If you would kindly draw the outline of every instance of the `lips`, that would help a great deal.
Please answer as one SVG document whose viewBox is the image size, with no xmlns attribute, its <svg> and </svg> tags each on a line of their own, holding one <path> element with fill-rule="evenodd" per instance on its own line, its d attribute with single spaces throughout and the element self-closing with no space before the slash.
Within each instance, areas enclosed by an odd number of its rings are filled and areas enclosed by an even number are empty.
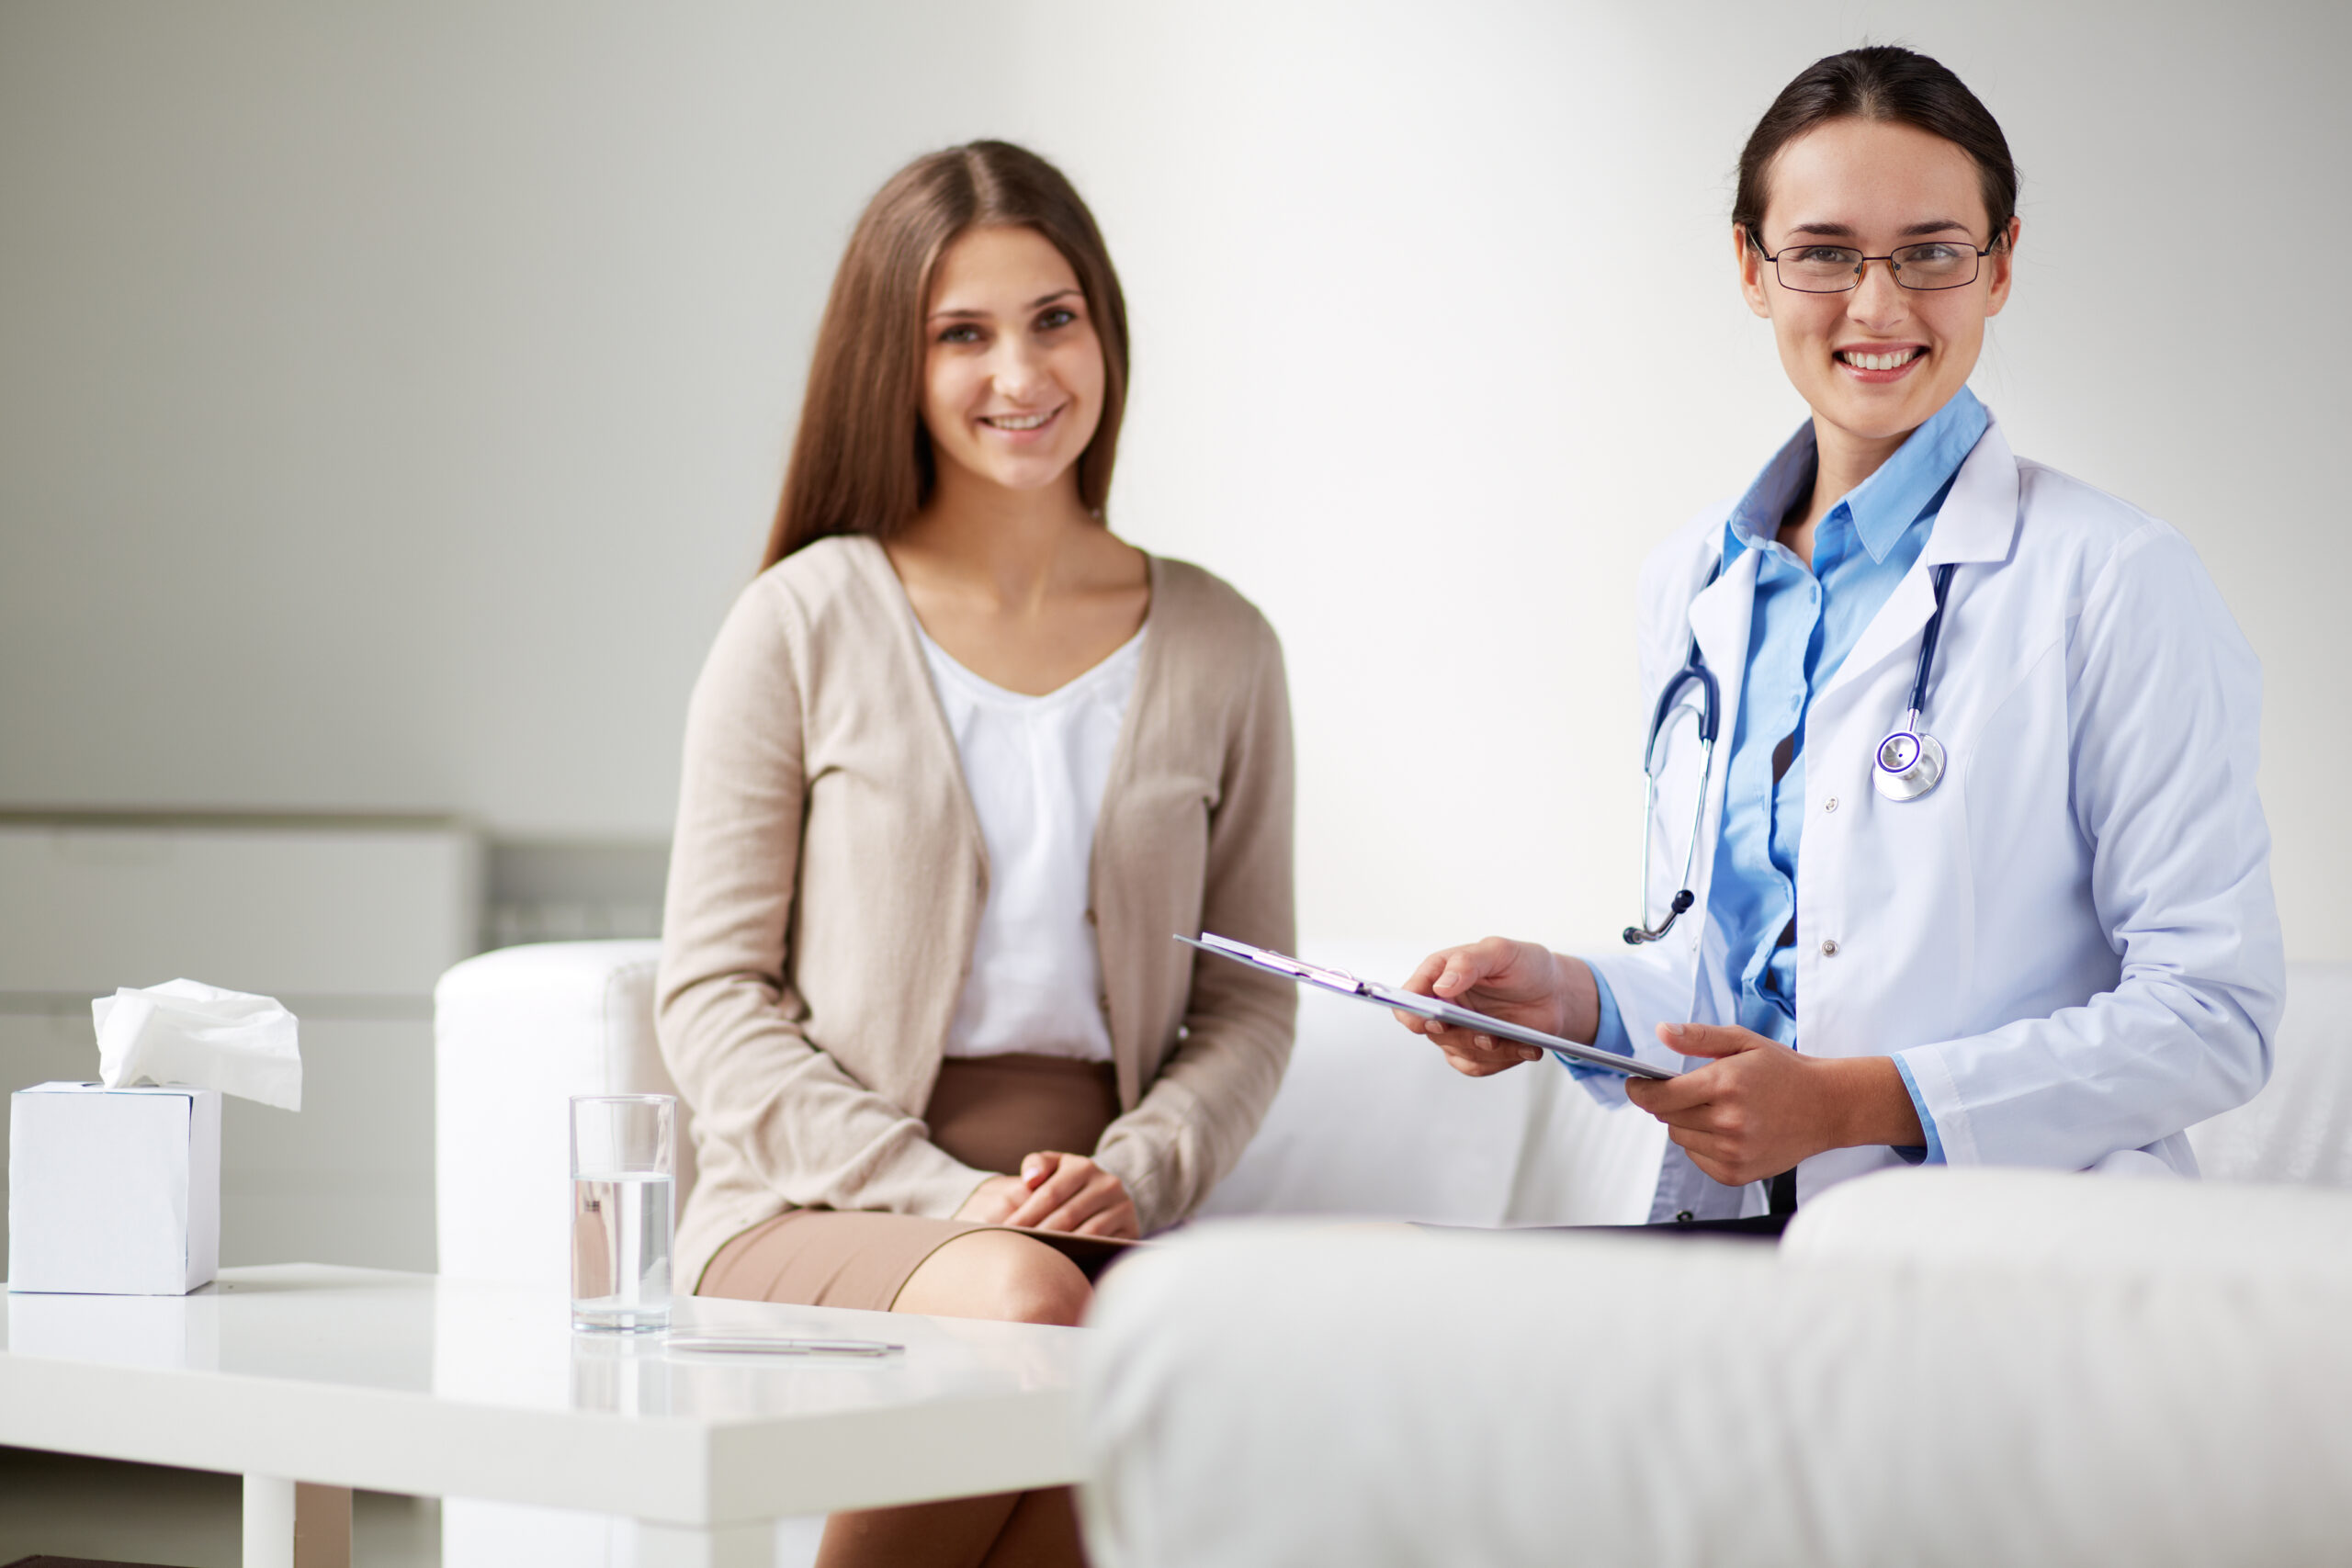
<svg viewBox="0 0 2352 1568">
<path fill-rule="evenodd" d="M 1833 351 L 1833 358 L 1849 378 L 1865 384 L 1885 384 L 1902 380 L 1927 358 L 1929 351 L 1926 345 L 1917 344 L 1852 344 Z"/>
<path fill-rule="evenodd" d="M 1904 368 L 1926 354 L 1926 347 L 1918 344 L 1890 345 L 1883 350 L 1869 350 L 1858 346 L 1836 350 L 1834 357 L 1852 368 L 1871 372 L 1892 371 Z"/>
<path fill-rule="evenodd" d="M 980 416 L 979 423 L 991 428 L 1010 434 L 1029 434 L 1044 428 L 1057 418 L 1062 409 L 1057 407 L 1053 410 L 1032 413 L 1010 413 Z"/>
</svg>

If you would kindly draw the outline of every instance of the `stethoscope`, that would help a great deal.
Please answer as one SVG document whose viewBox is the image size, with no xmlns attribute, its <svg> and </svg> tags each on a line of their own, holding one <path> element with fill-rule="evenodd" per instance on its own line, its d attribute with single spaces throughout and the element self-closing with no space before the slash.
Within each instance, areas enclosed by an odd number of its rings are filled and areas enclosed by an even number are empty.
<svg viewBox="0 0 2352 1568">
<path fill-rule="evenodd" d="M 1678 710 L 1692 713 L 1701 747 L 1701 768 L 1692 826 L 1679 886 L 1657 926 L 1627 926 L 1622 934 L 1625 943 L 1637 945 L 1661 939 L 1696 901 L 1690 886 L 1707 805 L 1721 716 L 1720 688 L 1706 664 L 1694 632 L 1683 668 L 1665 685 L 1654 712 L 1645 758 L 1646 790 L 1643 843 L 1643 913 L 1647 914 L 1652 827 L 1656 814 L 1664 739 Z M 1943 776 L 1947 761 L 1944 747 L 1922 728 L 1920 719 L 1955 562 L 1939 564 L 1932 572 L 1935 608 L 1924 629 L 1915 679 L 1901 726 L 1885 736 L 1874 751 L 1872 783 L 1879 794 L 1894 801 L 1914 801 L 1933 790 Z M 1702 590 L 1713 585 L 1722 570 L 1718 561 Z"/>
</svg>

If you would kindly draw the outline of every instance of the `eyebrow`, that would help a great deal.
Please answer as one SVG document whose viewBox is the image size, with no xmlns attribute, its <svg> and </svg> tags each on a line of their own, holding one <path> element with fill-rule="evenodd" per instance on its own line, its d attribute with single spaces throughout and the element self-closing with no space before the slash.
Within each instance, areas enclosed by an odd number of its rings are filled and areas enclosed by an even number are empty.
<svg viewBox="0 0 2352 1568">
<path fill-rule="evenodd" d="M 1957 229 L 1965 233 L 1973 233 L 1969 226 L 1956 220 L 1938 220 L 1914 223 L 1899 231 L 1900 236 L 1909 238 Z M 1788 231 L 1792 234 L 1805 233 L 1838 238 L 1853 238 L 1858 232 L 1851 226 L 1836 222 L 1810 222 L 1796 225 Z"/>
<path fill-rule="evenodd" d="M 1030 301 L 1023 309 L 1027 310 L 1034 310 L 1058 300 L 1069 298 L 1082 298 L 1082 289 L 1073 287 L 1055 290 Z M 937 321 L 958 319 L 985 319 L 990 312 L 976 309 L 951 309 L 933 312 L 927 320 Z"/>
</svg>

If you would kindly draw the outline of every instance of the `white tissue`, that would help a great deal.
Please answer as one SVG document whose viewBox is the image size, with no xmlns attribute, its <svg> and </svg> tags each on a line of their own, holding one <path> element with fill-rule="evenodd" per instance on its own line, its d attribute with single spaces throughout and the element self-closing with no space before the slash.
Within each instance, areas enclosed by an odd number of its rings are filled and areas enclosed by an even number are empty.
<svg viewBox="0 0 2352 1568">
<path fill-rule="evenodd" d="M 101 1081 L 109 1089 L 146 1082 L 194 1084 L 290 1111 L 300 1110 L 301 1076 L 295 1017 L 273 998 L 230 991 L 184 978 L 143 989 L 125 988 L 92 1002 L 100 1054 Z"/>
</svg>

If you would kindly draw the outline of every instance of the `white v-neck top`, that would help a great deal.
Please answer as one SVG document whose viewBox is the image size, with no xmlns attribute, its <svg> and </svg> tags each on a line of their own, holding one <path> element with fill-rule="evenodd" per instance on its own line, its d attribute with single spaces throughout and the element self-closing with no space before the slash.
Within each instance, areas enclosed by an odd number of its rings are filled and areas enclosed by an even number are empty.
<svg viewBox="0 0 2352 1568">
<path fill-rule="evenodd" d="M 1145 633 L 1141 631 L 1103 661 L 1052 693 L 1035 696 L 1007 691 L 969 671 L 923 633 L 921 644 L 957 750 L 986 847 L 989 877 L 972 960 L 946 1034 L 944 1050 L 949 1057 L 978 1057 L 1021 1052 L 1108 1063 L 1112 1051 L 1094 927 L 1088 919 L 1091 855 L 1096 824 L 1127 705 L 1135 688 Z"/>
</svg>

